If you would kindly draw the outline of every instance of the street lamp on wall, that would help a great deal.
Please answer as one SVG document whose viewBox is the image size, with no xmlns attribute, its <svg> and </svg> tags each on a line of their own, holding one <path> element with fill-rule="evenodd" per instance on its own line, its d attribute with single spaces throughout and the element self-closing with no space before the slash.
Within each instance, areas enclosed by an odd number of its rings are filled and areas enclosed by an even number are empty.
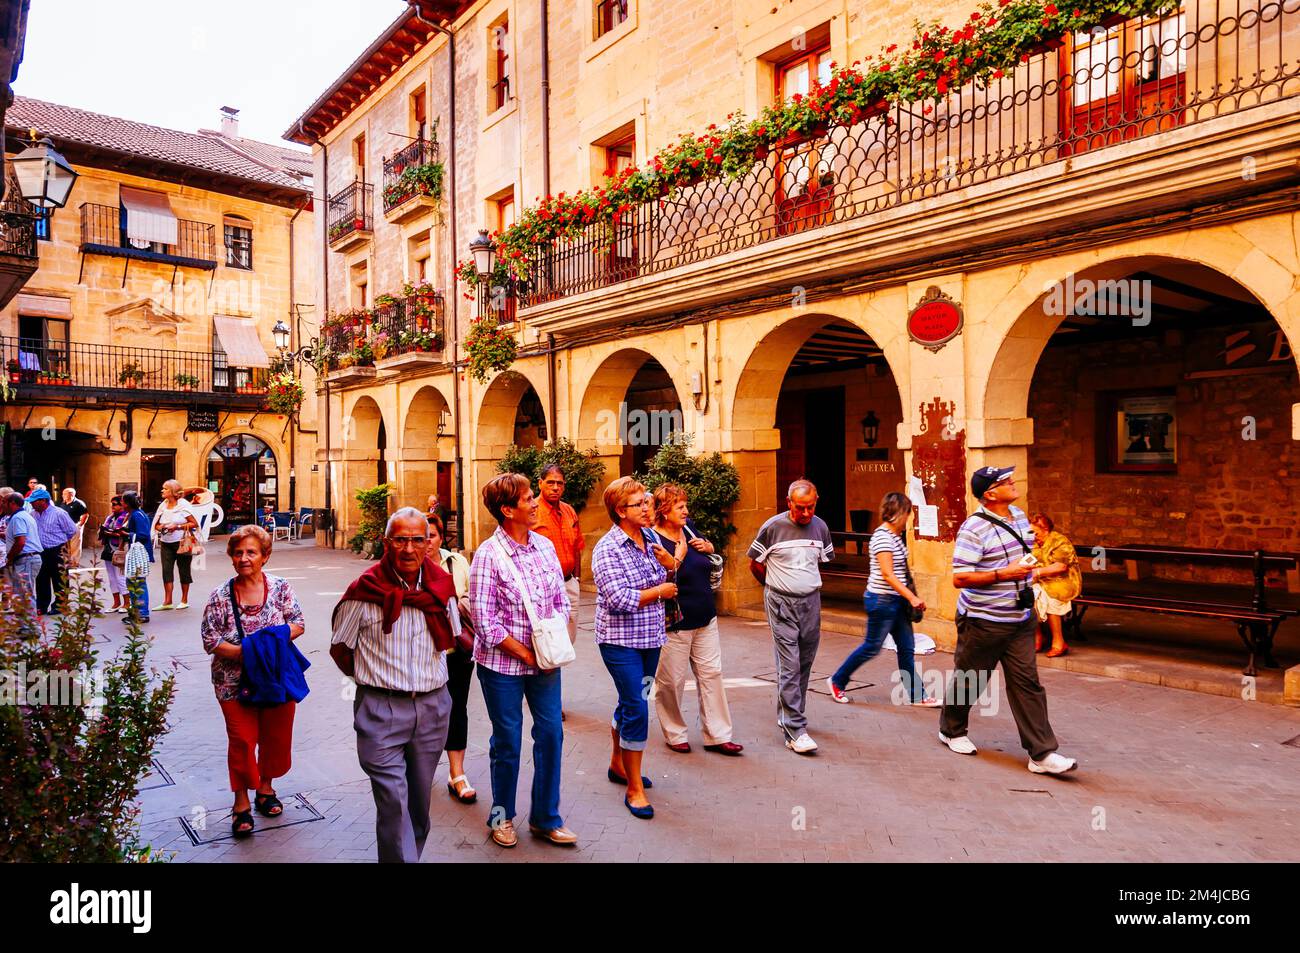
<svg viewBox="0 0 1300 953">
<path fill-rule="evenodd" d="M 320 342 L 315 338 L 295 351 L 290 351 L 291 331 L 282 319 L 278 319 L 272 329 L 273 342 L 280 355 L 281 360 L 286 364 L 295 364 L 301 362 L 312 363 Z"/>
<path fill-rule="evenodd" d="M 470 242 L 469 248 L 479 280 L 477 287 L 478 317 L 483 318 L 491 310 L 495 291 L 491 286 L 491 277 L 495 262 L 495 248 L 486 230 L 480 229 L 476 238 Z"/>
<path fill-rule="evenodd" d="M 475 268 L 479 275 L 489 275 L 493 269 L 495 256 L 495 248 L 486 230 L 480 229 L 476 238 L 471 241 L 469 248 L 475 264 Z"/>
<path fill-rule="evenodd" d="M 30 133 L 30 145 L 11 160 L 21 195 L 25 200 L 41 209 L 63 208 L 66 204 L 72 188 L 79 175 L 61 154 L 54 149 L 52 141 L 46 136 L 37 141 L 34 128 Z"/>
<path fill-rule="evenodd" d="M 863 442 L 869 447 L 874 447 L 878 440 L 880 420 L 878 419 L 873 410 L 869 410 L 866 416 L 861 420 Z"/>
</svg>

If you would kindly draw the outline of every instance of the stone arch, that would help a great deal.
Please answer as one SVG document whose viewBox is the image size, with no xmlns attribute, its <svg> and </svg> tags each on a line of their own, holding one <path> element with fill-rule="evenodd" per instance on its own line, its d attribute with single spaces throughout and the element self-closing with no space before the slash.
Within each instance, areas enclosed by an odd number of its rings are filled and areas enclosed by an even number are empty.
<svg viewBox="0 0 1300 953">
<path fill-rule="evenodd" d="M 345 412 L 341 422 L 342 432 L 341 446 L 347 451 L 363 451 L 378 450 L 380 425 L 385 423 L 381 408 L 372 396 L 362 395 L 355 399 Z M 385 425 L 385 430 L 392 430 Z"/>
<path fill-rule="evenodd" d="M 639 347 L 629 347 L 617 350 L 605 357 L 588 379 L 579 403 L 578 434 L 579 445 L 587 449 L 617 445 L 617 425 L 618 409 L 638 371 L 648 362 L 653 360 L 665 369 L 672 381 L 679 405 L 686 408 L 690 403 L 689 395 L 684 396 L 680 382 L 673 377 L 672 370 L 676 362 L 662 360 L 651 352 Z M 611 412 L 615 440 L 601 439 L 610 436 Z"/>
<path fill-rule="evenodd" d="M 452 456 L 454 436 L 448 434 L 439 436 L 439 422 L 445 418 L 450 425 L 450 405 L 440 389 L 431 384 L 419 388 L 407 405 L 404 412 L 400 456 L 397 466 L 398 497 L 403 505 L 411 505 L 423 509 L 430 495 L 437 493 L 444 512 L 450 508 L 451 481 L 450 464 L 439 461 Z M 439 469 L 444 469 L 443 486 L 439 486 Z"/>
<path fill-rule="evenodd" d="M 829 332 L 850 337 L 853 344 L 871 355 L 863 360 L 862 379 L 851 388 L 844 383 L 845 373 L 830 369 L 825 386 L 836 389 L 835 399 L 844 401 L 842 420 L 846 429 L 842 471 L 835 459 L 824 456 L 817 462 L 828 472 L 836 472 L 843 485 L 835 488 L 837 517 L 855 523 L 861 518 L 855 511 L 877 509 L 878 500 L 876 481 L 886 479 L 900 485 L 904 482 L 902 450 L 895 445 L 899 427 L 906 419 L 907 400 L 905 396 L 906 337 L 887 327 L 888 312 L 873 301 L 871 315 L 879 319 L 879 328 L 862 318 L 825 312 L 790 314 L 755 341 L 737 378 L 730 406 L 731 427 L 724 444 L 727 457 L 740 473 L 742 494 L 731 516 L 739 531 L 732 541 L 729 560 L 743 563 L 744 551 L 763 521 L 772 515 L 784 478 L 814 474 L 782 472 L 808 462 L 807 451 L 783 445 L 783 431 L 778 425 L 778 414 L 803 401 L 800 420 L 813 420 L 807 412 L 816 398 L 813 394 L 796 392 L 816 388 L 818 371 L 802 374 L 787 387 L 787 374 L 807 344 Z M 879 443 L 889 450 L 886 462 L 894 472 L 848 475 L 857 460 L 849 451 L 847 431 L 855 401 L 872 391 L 889 424 L 879 427 Z M 757 600 L 758 588 L 741 572 L 724 583 L 723 605 L 730 608 Z M 806 447 L 824 446 L 808 433 Z M 823 493 L 824 500 L 830 503 L 832 494 Z M 862 347 L 863 339 L 874 347 Z"/>
<path fill-rule="evenodd" d="M 544 396 L 547 392 L 544 381 L 536 380 L 530 370 L 515 367 L 496 376 L 479 397 L 475 415 L 476 428 L 476 458 L 482 460 L 499 460 L 513 442 L 515 417 L 519 403 L 530 387 L 543 399 L 542 404 L 546 407 Z M 548 433 L 554 433 L 554 421 L 547 419 Z"/>
<path fill-rule="evenodd" d="M 439 440 L 438 428 L 442 413 L 450 414 L 450 406 L 447 399 L 438 388 L 432 385 L 421 386 L 407 405 L 404 415 L 401 446 L 405 460 L 414 451 L 437 453 Z"/>
<path fill-rule="evenodd" d="M 1162 267 L 1198 265 L 1234 283 L 1253 297 L 1272 317 L 1290 341 L 1296 336 L 1286 319 L 1290 310 L 1287 303 L 1300 297 L 1296 295 L 1270 302 L 1254 284 L 1248 271 L 1228 268 L 1233 262 L 1205 260 L 1216 256 L 1202 255 L 1197 257 L 1149 254 L 1119 256 L 1070 272 L 1051 262 L 1042 263 L 1035 277 L 1019 282 L 1002 304 L 1003 315 L 1015 315 L 1001 336 L 992 358 L 985 364 L 987 376 L 981 381 L 977 380 L 970 416 L 991 420 L 1016 420 L 1029 417 L 1028 408 L 1030 385 L 1042 354 L 1052 336 L 1065 320 L 1066 316 L 1044 313 L 1044 304 L 1054 284 L 1063 283 L 1071 273 L 1076 282 L 1085 279 L 1095 281 L 1119 279 L 1137 272 L 1158 270 Z M 1300 364 L 1300 358 L 1292 347 L 1293 358 Z"/>
<path fill-rule="evenodd" d="M 1001 315 L 1008 325 L 989 361 L 975 364 L 983 374 L 983 461 L 1019 466 L 1025 507 L 1047 512 L 1075 543 L 1094 546 L 1141 544 L 1237 549 L 1291 549 L 1300 535 L 1289 501 L 1300 497 L 1300 481 L 1293 477 L 1300 459 L 1300 445 L 1291 440 L 1293 408 L 1300 400 L 1296 358 L 1286 324 L 1249 283 L 1199 260 L 1178 255 L 1120 255 L 1070 272 L 1057 266 L 1057 280 L 1066 293 L 1044 286 L 1015 314 Z M 1071 314 L 1071 299 L 1089 291 L 1091 281 L 1151 280 L 1150 288 L 1119 286 L 1142 295 L 1138 306 L 1100 316 Z M 1155 565 L 1153 575 L 1208 583 L 1246 580 L 1227 568 Z"/>
<path fill-rule="evenodd" d="M 384 480 L 391 475 L 387 466 L 389 435 L 393 430 L 385 420 L 380 406 L 372 396 L 362 395 L 354 400 L 341 420 L 342 434 L 339 453 L 341 484 L 338 499 L 338 509 L 344 515 L 343 526 L 349 533 L 361 517 L 355 496 L 356 490 L 377 485 L 380 467 L 385 466 Z"/>
<path fill-rule="evenodd" d="M 777 402 L 784 375 L 801 347 L 816 331 L 834 321 L 844 321 L 855 326 L 882 349 L 897 385 L 901 385 L 903 379 L 897 369 L 905 359 L 905 353 L 895 353 L 893 332 L 887 335 L 878 335 L 862 322 L 828 313 L 818 312 L 793 317 L 779 324 L 755 343 L 738 378 L 732 402 L 731 423 L 733 445 L 738 449 L 758 449 L 775 426 Z M 899 399 L 906 413 L 908 402 L 900 387 Z"/>
</svg>

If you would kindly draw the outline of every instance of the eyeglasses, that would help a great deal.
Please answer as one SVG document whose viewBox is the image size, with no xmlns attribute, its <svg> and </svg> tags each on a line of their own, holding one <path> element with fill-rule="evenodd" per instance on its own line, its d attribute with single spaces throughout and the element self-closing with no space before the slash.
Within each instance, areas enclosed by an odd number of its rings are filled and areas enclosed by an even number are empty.
<svg viewBox="0 0 1300 953">
<path fill-rule="evenodd" d="M 428 537 L 403 536 L 401 537 L 386 537 L 387 541 L 396 547 L 411 546 L 424 546 L 429 542 Z"/>
<path fill-rule="evenodd" d="M 565 486 L 566 484 L 564 480 L 548 479 L 550 480 L 543 480 L 541 485 L 556 486 Z"/>
<path fill-rule="evenodd" d="M 652 499 L 647 498 L 637 502 L 631 502 L 625 505 L 627 509 L 643 508 L 652 505 Z"/>
</svg>

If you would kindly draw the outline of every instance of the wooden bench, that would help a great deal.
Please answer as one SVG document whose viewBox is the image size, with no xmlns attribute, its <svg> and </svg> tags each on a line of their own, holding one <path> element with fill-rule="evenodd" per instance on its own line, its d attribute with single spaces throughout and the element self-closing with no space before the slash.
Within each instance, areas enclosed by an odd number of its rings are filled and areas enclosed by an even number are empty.
<svg viewBox="0 0 1300 953">
<path fill-rule="evenodd" d="M 1233 623 L 1248 652 L 1244 675 L 1257 675 L 1256 661 L 1261 658 L 1266 667 L 1279 667 L 1272 653 L 1273 640 L 1282 621 L 1300 614 L 1300 610 L 1269 607 L 1264 584 L 1266 571 L 1270 569 L 1291 570 L 1297 567 L 1297 556 L 1263 551 L 1219 550 L 1187 547 L 1143 546 L 1101 546 L 1080 544 L 1075 547 L 1076 553 L 1085 563 L 1103 555 L 1107 562 L 1173 562 L 1247 569 L 1252 573 L 1253 583 L 1249 604 L 1211 598 L 1224 590 L 1207 589 L 1207 598 L 1192 599 L 1135 591 L 1090 591 L 1086 585 L 1084 593 L 1073 601 L 1074 610 L 1066 621 L 1074 639 L 1080 639 L 1083 620 L 1088 608 L 1093 606 L 1136 611 L 1156 612 L 1178 616 L 1222 619 Z"/>
</svg>

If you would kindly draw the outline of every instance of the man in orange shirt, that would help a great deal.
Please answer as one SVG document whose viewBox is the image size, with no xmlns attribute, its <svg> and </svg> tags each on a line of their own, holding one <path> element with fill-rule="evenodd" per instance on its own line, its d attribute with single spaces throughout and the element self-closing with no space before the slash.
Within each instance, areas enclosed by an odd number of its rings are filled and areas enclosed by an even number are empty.
<svg viewBox="0 0 1300 953">
<path fill-rule="evenodd" d="M 561 500 L 567 483 L 559 465 L 551 464 L 545 467 L 539 479 L 540 495 L 537 523 L 533 530 L 548 538 L 554 546 L 565 578 L 565 586 L 571 607 L 568 624 L 571 640 L 576 641 L 580 584 L 581 553 L 585 543 L 574 508 Z"/>
</svg>

